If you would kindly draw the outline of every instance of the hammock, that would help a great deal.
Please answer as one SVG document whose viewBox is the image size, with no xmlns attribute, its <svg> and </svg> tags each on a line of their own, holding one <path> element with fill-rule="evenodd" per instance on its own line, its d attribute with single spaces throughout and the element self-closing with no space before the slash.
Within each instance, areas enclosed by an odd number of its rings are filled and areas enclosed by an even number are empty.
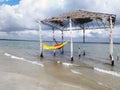
<svg viewBox="0 0 120 90">
<path fill-rule="evenodd" d="M 57 44 L 53 46 L 50 46 L 44 43 L 43 44 L 43 48 L 47 50 L 55 50 L 60 49 L 69 42 L 65 42 L 63 43 Z"/>
</svg>

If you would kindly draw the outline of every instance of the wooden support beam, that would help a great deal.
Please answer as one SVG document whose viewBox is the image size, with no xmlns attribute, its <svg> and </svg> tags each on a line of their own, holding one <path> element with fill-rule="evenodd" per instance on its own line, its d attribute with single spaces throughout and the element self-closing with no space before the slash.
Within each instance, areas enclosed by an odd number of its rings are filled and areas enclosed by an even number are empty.
<svg viewBox="0 0 120 90">
<path fill-rule="evenodd" d="M 54 50 L 54 54 L 52 55 L 56 56 L 56 50 Z"/>
<path fill-rule="evenodd" d="M 52 27 L 53 33 L 53 39 L 57 45 L 57 42 L 55 38 L 54 29 L 54 27 Z M 56 56 L 56 50 L 54 50 L 54 56 Z"/>
<path fill-rule="evenodd" d="M 114 62 L 113 53 L 113 39 L 112 32 L 113 28 L 112 17 L 110 15 L 110 55 L 111 65 L 114 66 Z"/>
<path fill-rule="evenodd" d="M 83 44 L 85 45 L 85 30 L 83 26 Z M 83 48 L 83 54 L 85 57 L 85 48 Z M 86 46 L 84 46 L 84 47 L 85 47 Z"/>
<path fill-rule="evenodd" d="M 69 24 L 71 37 L 70 36 L 71 44 L 70 48 L 71 50 L 71 61 L 75 60 L 73 58 L 73 42 L 72 29 L 72 21 L 70 17 L 69 19 Z"/>
<path fill-rule="evenodd" d="M 79 43 L 78 50 L 78 55 L 80 59 L 81 55 L 80 45 Z"/>
<path fill-rule="evenodd" d="M 39 20 L 39 24 L 38 22 L 39 26 L 39 30 L 40 38 L 40 57 L 43 57 L 43 52 L 42 39 L 42 33 L 41 22 Z"/>
<path fill-rule="evenodd" d="M 83 27 L 83 43 L 85 43 L 85 29 Z"/>
<path fill-rule="evenodd" d="M 79 59 L 81 57 L 80 46 L 79 44 L 78 49 L 78 53 Z"/>
<path fill-rule="evenodd" d="M 61 30 L 61 34 L 62 42 L 63 44 L 64 39 L 63 34 L 63 30 Z M 62 47 L 61 55 L 62 54 L 64 54 L 64 47 Z"/>
<path fill-rule="evenodd" d="M 94 28 L 90 27 L 85 27 L 85 30 L 95 30 L 99 29 L 97 30 L 104 29 L 111 28 L 109 27 L 102 27 L 96 28 L 98 27 Z M 73 28 L 72 30 L 76 31 L 79 30 L 83 30 L 83 28 Z M 69 31 L 71 29 L 64 29 L 64 31 Z"/>
<path fill-rule="evenodd" d="M 46 22 L 42 21 L 42 23 L 51 27 L 55 27 L 57 29 L 62 30 L 64 29 L 57 26 L 56 25 L 49 22 Z"/>
</svg>

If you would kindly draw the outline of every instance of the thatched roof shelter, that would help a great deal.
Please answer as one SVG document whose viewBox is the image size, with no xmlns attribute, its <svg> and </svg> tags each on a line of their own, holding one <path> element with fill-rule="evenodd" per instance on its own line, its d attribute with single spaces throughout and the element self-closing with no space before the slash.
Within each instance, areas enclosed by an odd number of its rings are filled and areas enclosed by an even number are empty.
<svg viewBox="0 0 120 90">
<path fill-rule="evenodd" d="M 113 42 L 112 31 L 115 24 L 116 19 L 116 15 L 112 14 L 101 13 L 93 12 L 86 11 L 80 10 L 75 11 L 66 13 L 65 13 L 55 17 L 49 18 L 42 20 L 39 21 L 40 29 L 39 28 L 40 32 L 40 51 L 41 55 L 39 56 L 43 57 L 42 41 L 42 37 L 41 33 L 42 29 L 41 28 L 41 24 L 42 24 L 52 27 L 53 31 L 54 31 L 54 28 L 58 29 L 62 31 L 62 41 L 63 39 L 63 31 L 70 31 L 70 36 L 71 34 L 70 41 L 71 57 L 71 61 L 73 61 L 73 42 L 72 31 L 77 30 L 83 30 L 83 42 L 85 42 L 85 30 L 91 30 L 102 29 L 111 28 L 109 29 L 110 33 L 110 53 L 109 57 L 110 55 L 111 64 L 114 65 L 113 52 Z M 84 54 L 85 56 L 85 51 Z M 54 34 L 54 32 L 52 33 Z M 53 36 L 54 39 L 54 35 Z"/>
</svg>

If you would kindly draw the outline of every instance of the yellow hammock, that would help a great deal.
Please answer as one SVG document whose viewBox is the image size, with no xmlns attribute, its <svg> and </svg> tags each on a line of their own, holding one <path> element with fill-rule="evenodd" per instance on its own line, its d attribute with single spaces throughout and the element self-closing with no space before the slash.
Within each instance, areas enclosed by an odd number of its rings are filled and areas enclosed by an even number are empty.
<svg viewBox="0 0 120 90">
<path fill-rule="evenodd" d="M 56 50 L 61 48 L 69 42 L 64 42 L 64 43 L 53 45 L 55 46 L 50 46 L 44 43 L 43 44 L 43 48 L 47 50 Z"/>
</svg>

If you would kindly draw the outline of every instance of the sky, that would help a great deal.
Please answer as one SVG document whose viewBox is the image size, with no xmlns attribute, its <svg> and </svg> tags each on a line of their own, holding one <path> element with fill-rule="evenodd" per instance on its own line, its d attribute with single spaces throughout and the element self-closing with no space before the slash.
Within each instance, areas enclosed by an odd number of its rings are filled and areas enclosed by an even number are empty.
<svg viewBox="0 0 120 90">
<path fill-rule="evenodd" d="M 70 12 L 76 10 L 83 10 L 97 12 L 108 13 L 117 15 L 117 19 L 116 24 L 113 31 L 113 37 L 115 42 L 120 42 L 120 33 L 119 29 L 120 27 L 119 23 L 120 17 L 120 11 L 119 7 L 120 3 L 120 0 L 0 0 L 0 39 L 15 39 L 34 40 L 39 40 L 39 36 L 38 25 L 35 21 L 39 19 L 41 20 L 47 18 L 53 17 L 66 12 Z M 86 31 L 86 41 L 97 41 L 104 42 L 109 41 L 109 31 L 107 30 L 99 30 L 95 31 Z M 46 40 L 52 40 L 52 32 L 47 31 L 43 31 L 43 39 Z M 78 40 L 82 41 L 82 32 L 78 31 L 74 32 L 73 33 L 74 40 Z M 58 39 L 61 37 L 61 33 L 56 31 L 56 39 Z M 64 34 L 64 36 L 67 40 L 69 38 L 68 35 L 69 32 Z"/>
<path fill-rule="evenodd" d="M 4 4 L 13 5 L 19 4 L 19 1 L 21 0 L 0 0 L 0 5 Z"/>
</svg>

